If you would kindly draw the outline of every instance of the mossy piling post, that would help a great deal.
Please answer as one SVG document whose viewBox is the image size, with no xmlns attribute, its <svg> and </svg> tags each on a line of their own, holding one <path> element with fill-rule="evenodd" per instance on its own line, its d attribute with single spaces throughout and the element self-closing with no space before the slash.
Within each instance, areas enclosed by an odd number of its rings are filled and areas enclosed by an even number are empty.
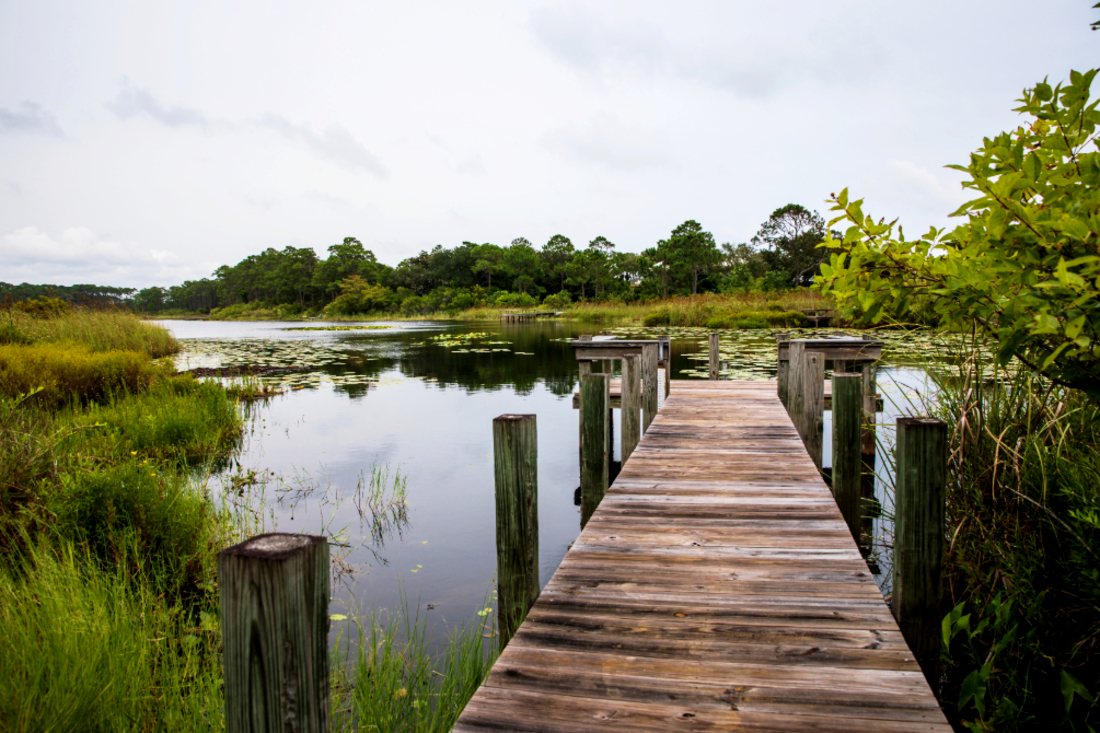
<svg viewBox="0 0 1100 733">
<path fill-rule="evenodd" d="M 608 488 L 609 474 L 609 453 L 607 419 L 610 402 L 610 376 L 602 373 L 593 373 L 582 376 L 580 390 L 581 398 L 580 413 L 582 441 L 581 452 L 581 521 L 582 528 L 598 506 Z"/>
<path fill-rule="evenodd" d="M 719 334 L 716 332 L 711 332 L 708 337 L 709 375 L 709 379 L 713 381 L 718 380 L 720 368 L 719 357 Z"/>
<path fill-rule="evenodd" d="M 897 419 L 894 568 L 892 610 L 904 637 L 931 685 L 938 682 L 938 662 L 942 640 L 942 575 L 944 548 L 945 492 L 947 461 L 947 429 L 943 422 L 930 418 L 911 417 Z"/>
<path fill-rule="evenodd" d="M 504 648 L 539 595 L 537 477 L 537 432 L 535 415 L 504 414 L 493 420 L 497 563 L 498 619 L 499 647 Z"/>
<path fill-rule="evenodd" d="M 624 465 L 640 441 L 641 433 L 641 417 L 640 413 L 642 399 L 640 365 L 641 357 L 633 355 L 623 356 L 622 363 L 621 396 L 621 437 L 622 441 L 621 458 Z"/>
<path fill-rule="evenodd" d="M 330 696 L 328 643 L 330 586 L 328 545 L 325 537 L 279 533 L 263 534 L 222 551 L 218 556 L 218 576 L 221 606 L 226 732 L 231 733 L 274 733 L 292 729 L 304 733 L 327 733 L 329 727 Z"/>
<path fill-rule="evenodd" d="M 834 372 L 832 378 L 832 492 L 839 508 L 854 538 L 859 542 L 861 531 L 861 484 L 862 462 L 861 439 L 862 417 L 862 378 L 860 374 Z"/>
<path fill-rule="evenodd" d="M 823 464 L 824 381 L 826 359 L 823 353 L 814 351 L 803 351 L 799 372 L 801 384 L 802 409 L 797 421 L 803 434 L 803 442 L 816 467 L 820 470 Z"/>
</svg>

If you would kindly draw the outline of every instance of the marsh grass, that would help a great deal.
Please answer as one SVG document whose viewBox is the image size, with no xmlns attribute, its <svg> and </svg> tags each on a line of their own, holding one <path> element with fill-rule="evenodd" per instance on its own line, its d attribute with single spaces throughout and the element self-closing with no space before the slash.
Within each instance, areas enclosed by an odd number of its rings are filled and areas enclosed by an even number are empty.
<svg viewBox="0 0 1100 733">
<path fill-rule="evenodd" d="M 433 639 L 419 605 L 413 610 L 402 592 L 401 608 L 389 615 L 372 611 L 366 615 L 358 615 L 347 622 L 347 633 L 336 646 L 333 666 L 335 689 L 333 700 L 337 730 L 351 730 L 375 733 L 445 733 L 451 730 L 458 716 L 488 673 L 496 657 L 491 613 L 482 613 L 475 622 L 449 628 L 441 652 L 432 653 Z"/>
<path fill-rule="evenodd" d="M 163 363 L 151 362 L 146 354 L 134 351 L 118 351 L 96 352 L 81 344 L 67 343 L 37 343 L 28 345 L 0 344 L 0 396 L 11 398 L 37 392 L 35 399 L 51 406 L 58 406 L 74 400 L 81 402 L 101 400 L 121 391 L 135 392 L 145 389 L 158 378 L 169 374 L 169 367 Z"/>
<path fill-rule="evenodd" d="M 41 731 L 206 731 L 223 729 L 218 642 L 211 614 L 184 613 L 123 572 L 104 572 L 71 545 L 31 542 L 25 554 L 0 566 L 0 676 L 0 729 L 29 733 Z M 140 555 L 133 555 L 118 566 L 146 563 Z"/>
<path fill-rule="evenodd" d="M 116 350 L 140 352 L 153 359 L 175 354 L 181 349 L 180 344 L 166 329 L 147 322 L 128 311 L 117 309 L 98 309 L 70 308 L 59 313 L 42 317 L 10 309 L 0 315 L 0 322 L 29 340 L 38 343 L 59 343 L 82 344 L 95 353 Z"/>
<path fill-rule="evenodd" d="M 1084 731 L 1098 719 L 1096 697 L 1100 689 L 1100 408 L 1081 392 L 1060 387 L 1023 368 L 1002 372 L 975 352 L 955 367 L 932 370 L 939 391 L 931 410 L 948 423 L 950 452 L 947 502 L 948 544 L 945 562 L 944 678 L 941 698 L 957 724 L 972 730 L 1020 730 L 1040 728 Z"/>
</svg>

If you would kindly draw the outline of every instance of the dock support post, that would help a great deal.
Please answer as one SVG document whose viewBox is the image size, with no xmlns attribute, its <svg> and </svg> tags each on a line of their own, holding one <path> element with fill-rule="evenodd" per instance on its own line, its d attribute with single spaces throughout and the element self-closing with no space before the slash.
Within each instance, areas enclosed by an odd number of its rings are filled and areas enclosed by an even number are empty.
<svg viewBox="0 0 1100 733">
<path fill-rule="evenodd" d="M 622 439 L 621 459 L 624 465 L 640 441 L 641 433 L 641 391 L 640 356 L 630 355 L 622 358 L 621 399 Z"/>
<path fill-rule="evenodd" d="M 718 380 L 720 367 L 719 360 L 719 334 L 716 332 L 711 332 L 708 339 L 709 353 L 709 380 Z"/>
<path fill-rule="evenodd" d="M 897 442 L 896 505 L 892 610 L 904 637 L 930 684 L 935 684 L 942 636 L 941 631 L 942 571 L 944 548 L 945 495 L 947 460 L 947 429 L 944 423 L 936 419 L 915 417 L 897 419 Z"/>
<path fill-rule="evenodd" d="M 803 441 L 809 454 L 818 470 L 822 469 L 823 437 L 825 355 L 821 352 L 804 351 L 799 369 L 801 381 L 802 413 L 799 421 L 803 432 Z"/>
<path fill-rule="evenodd" d="M 583 408 L 579 410 L 578 433 L 578 455 L 579 465 L 583 471 L 583 456 L 582 452 L 584 423 L 583 416 Z M 584 375 L 592 373 L 592 362 L 588 361 L 578 361 L 578 392 L 580 395 L 580 385 Z M 581 394 L 581 405 L 583 405 L 583 394 Z"/>
<path fill-rule="evenodd" d="M 221 605 L 226 730 L 230 733 L 271 732 L 293 729 L 307 733 L 326 733 L 329 729 L 329 555 L 326 538 L 318 536 L 273 533 L 256 536 L 219 553 L 217 562 Z"/>
<path fill-rule="evenodd" d="M 777 394 L 782 404 L 787 407 L 788 401 L 788 371 L 790 362 L 788 353 L 788 360 L 783 360 L 779 359 L 779 354 L 784 342 L 789 341 L 790 336 L 789 332 L 776 335 L 777 343 L 777 377 Z"/>
<path fill-rule="evenodd" d="M 788 413 L 791 417 L 801 437 L 802 431 L 798 421 L 803 408 L 802 385 L 799 370 L 805 350 L 805 343 L 792 340 L 789 344 L 789 352 L 787 378 L 787 400 L 786 404 Z"/>
<path fill-rule="evenodd" d="M 877 402 L 876 367 L 874 363 L 868 362 L 863 365 L 862 372 L 863 417 L 864 425 L 861 438 L 862 446 L 862 451 L 865 456 L 869 455 L 873 457 L 876 451 L 875 427 L 877 408 Z"/>
<path fill-rule="evenodd" d="M 503 649 L 514 634 L 539 595 L 537 479 L 537 432 L 535 415 L 504 414 L 493 420 L 496 527 L 499 648 Z"/>
<path fill-rule="evenodd" d="M 665 365 L 664 372 L 664 397 L 667 399 L 670 394 L 672 357 L 671 354 L 671 336 L 657 336 L 660 343 L 660 356 L 664 361 Z"/>
<path fill-rule="evenodd" d="M 607 417 L 610 400 L 610 377 L 602 373 L 593 373 L 581 377 L 581 427 L 582 437 L 581 460 L 581 500 L 582 528 L 598 506 L 608 488 L 609 470 L 607 431 Z"/>
<path fill-rule="evenodd" d="M 860 374 L 834 372 L 832 378 L 832 493 L 855 541 L 860 542 L 861 526 L 861 481 L 862 463 L 861 440 L 862 416 L 862 378 Z"/>
<path fill-rule="evenodd" d="M 642 362 L 641 367 L 643 383 L 643 432 L 647 432 L 658 411 L 657 374 L 657 344 L 647 344 L 642 347 Z"/>
</svg>

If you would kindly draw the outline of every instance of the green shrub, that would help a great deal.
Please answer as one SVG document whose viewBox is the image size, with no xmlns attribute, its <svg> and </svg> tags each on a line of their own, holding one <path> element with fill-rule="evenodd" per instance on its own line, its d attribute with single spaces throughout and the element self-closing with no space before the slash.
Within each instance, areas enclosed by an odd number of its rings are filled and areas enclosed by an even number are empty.
<svg viewBox="0 0 1100 733">
<path fill-rule="evenodd" d="M 538 300 L 528 293 L 517 293 L 501 292 L 496 297 L 494 302 L 498 307 L 515 308 L 532 308 L 538 305 Z"/>
<path fill-rule="evenodd" d="M 572 303 L 572 299 L 569 293 L 563 290 L 561 292 L 547 296 L 543 301 L 543 305 L 555 308 L 564 308 L 568 306 Z"/>
<path fill-rule="evenodd" d="M 12 324 L 2 324 L 0 327 L 0 344 L 17 344 L 24 345 L 32 343 L 33 340 Z"/>
<path fill-rule="evenodd" d="M 754 329 L 784 327 L 803 327 L 807 321 L 807 316 L 799 311 L 778 312 L 770 310 L 765 311 L 745 311 L 728 313 L 710 318 L 704 323 L 705 327 L 715 329 L 725 329 L 729 328 L 742 329 Z"/>
<path fill-rule="evenodd" d="M 660 306 L 647 313 L 643 318 L 643 324 L 646 326 L 665 326 L 670 325 L 670 312 L 668 306 Z"/>
<path fill-rule="evenodd" d="M 136 392 L 144 389 L 156 378 L 166 373 L 168 366 L 151 362 L 147 354 L 131 351 L 94 352 L 84 345 L 72 344 L 47 344 L 19 345 L 0 345 L 0 396 L 12 398 L 41 389 L 36 399 L 49 405 L 58 405 L 74 399 L 84 402 L 104 399 L 113 394 L 125 391 Z"/>
<path fill-rule="evenodd" d="M 51 500 L 51 510 L 56 514 L 55 531 L 62 538 L 86 549 L 105 571 L 117 569 L 121 557 L 142 558 L 142 564 L 124 567 L 161 592 L 177 598 L 194 594 L 206 571 L 211 541 L 212 507 L 206 495 L 195 490 L 188 479 L 177 474 L 167 473 L 159 466 L 139 457 L 113 466 L 100 466 L 96 471 L 73 471 L 63 475 L 58 498 Z"/>
<path fill-rule="evenodd" d="M 42 296 L 36 299 L 15 302 L 12 305 L 12 309 L 37 318 L 55 318 L 72 310 L 70 304 L 60 299 Z"/>
</svg>

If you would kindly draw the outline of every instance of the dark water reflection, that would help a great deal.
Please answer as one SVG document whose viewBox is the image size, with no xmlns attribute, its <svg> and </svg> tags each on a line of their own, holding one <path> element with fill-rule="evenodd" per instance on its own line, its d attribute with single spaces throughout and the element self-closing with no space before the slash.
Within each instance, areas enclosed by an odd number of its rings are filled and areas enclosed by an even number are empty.
<svg viewBox="0 0 1100 733">
<path fill-rule="evenodd" d="M 354 607 L 393 608 L 399 604 L 402 585 L 412 603 L 420 602 L 432 621 L 462 622 L 484 607 L 496 573 L 491 419 L 503 413 L 537 414 L 539 465 L 540 579 L 547 582 L 579 531 L 579 511 L 572 498 L 578 483 L 577 414 L 570 405 L 577 378 L 577 364 L 568 341 L 582 334 L 600 332 L 604 327 L 568 322 L 542 322 L 529 325 L 461 324 L 450 322 L 391 323 L 389 329 L 364 331 L 289 331 L 299 323 L 170 321 L 163 323 L 185 342 L 180 368 L 262 359 L 311 369 L 288 379 L 288 391 L 255 410 L 235 470 L 214 482 L 234 498 L 242 491 L 263 498 L 266 529 L 330 535 L 345 571 L 334 591 L 334 612 Z M 363 511 L 362 491 L 374 468 L 386 468 L 406 478 L 407 506 L 401 518 L 390 517 L 380 525 L 376 513 Z M 744 332 L 722 338 L 734 341 L 734 378 L 774 378 L 774 333 Z M 699 375 L 697 356 L 705 350 L 705 331 L 673 330 L 673 377 L 688 378 Z M 923 371 L 897 370 L 899 393 L 922 383 Z M 453 338 L 473 333 L 491 334 L 479 339 L 439 343 L 431 337 Z M 879 380 L 885 395 L 896 389 L 889 368 Z M 623 335 L 644 335 L 637 329 L 621 329 Z M 890 452 L 888 437 L 880 451 Z"/>
</svg>

